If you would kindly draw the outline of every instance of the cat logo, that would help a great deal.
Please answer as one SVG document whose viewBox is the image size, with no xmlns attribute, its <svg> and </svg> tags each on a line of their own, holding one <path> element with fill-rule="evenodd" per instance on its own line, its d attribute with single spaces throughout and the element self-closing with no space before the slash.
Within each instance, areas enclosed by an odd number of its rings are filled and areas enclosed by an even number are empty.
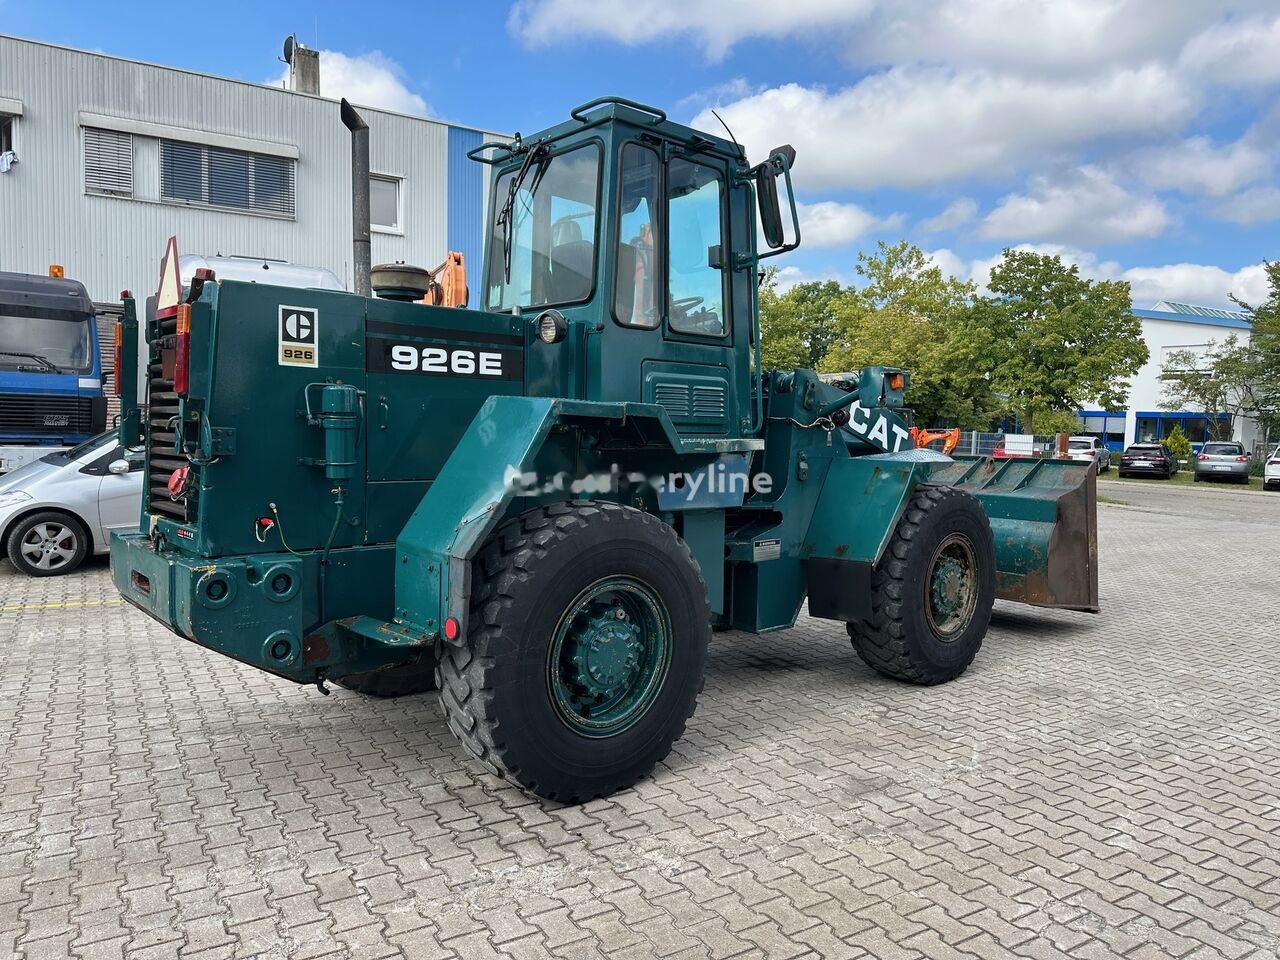
<svg viewBox="0 0 1280 960">
<path fill-rule="evenodd" d="M 318 367 L 318 310 L 281 304 L 279 308 L 278 329 L 278 364 L 287 366 Z"/>
</svg>

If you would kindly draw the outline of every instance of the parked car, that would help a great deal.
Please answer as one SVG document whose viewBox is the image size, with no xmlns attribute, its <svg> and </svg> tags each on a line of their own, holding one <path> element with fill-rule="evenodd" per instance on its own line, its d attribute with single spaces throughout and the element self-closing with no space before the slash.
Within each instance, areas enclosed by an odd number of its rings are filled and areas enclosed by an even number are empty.
<svg viewBox="0 0 1280 960">
<path fill-rule="evenodd" d="M 1109 471 L 1111 466 L 1109 450 L 1100 438 L 1088 436 L 1073 436 L 1068 439 L 1068 454 L 1072 460 L 1091 462 L 1097 463 L 1097 473 L 1103 473 Z"/>
<path fill-rule="evenodd" d="M 1250 459 L 1242 443 L 1232 442 L 1205 442 L 1202 447 L 1194 465 L 1194 478 L 1197 482 L 1207 479 L 1226 479 L 1245 484 L 1249 482 Z"/>
<path fill-rule="evenodd" d="M 1118 475 L 1122 478 L 1141 475 L 1169 479 L 1179 471 L 1179 461 L 1163 443 L 1152 442 L 1132 444 L 1123 451 L 1118 469 Z"/>
<path fill-rule="evenodd" d="M 122 449 L 114 432 L 106 432 L 69 449 L 51 453 L 0 478 L 0 541 L 16 569 L 33 576 L 48 576 L 68 573 L 76 569 L 90 553 L 107 553 L 111 531 L 138 528 L 144 481 L 143 448 Z"/>
<path fill-rule="evenodd" d="M 1269 490 L 1280 490 L 1280 446 L 1277 446 L 1268 459 L 1264 468 L 1264 489 Z"/>
</svg>

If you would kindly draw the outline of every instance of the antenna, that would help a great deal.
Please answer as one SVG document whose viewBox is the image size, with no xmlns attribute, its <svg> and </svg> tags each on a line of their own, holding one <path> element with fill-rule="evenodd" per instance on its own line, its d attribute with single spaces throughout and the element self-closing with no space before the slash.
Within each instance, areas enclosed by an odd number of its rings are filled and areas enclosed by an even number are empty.
<svg viewBox="0 0 1280 960">
<path fill-rule="evenodd" d="M 724 127 L 734 144 L 743 155 L 745 158 L 745 153 L 730 128 L 720 115 L 713 108 L 711 111 L 716 118 Z"/>
</svg>

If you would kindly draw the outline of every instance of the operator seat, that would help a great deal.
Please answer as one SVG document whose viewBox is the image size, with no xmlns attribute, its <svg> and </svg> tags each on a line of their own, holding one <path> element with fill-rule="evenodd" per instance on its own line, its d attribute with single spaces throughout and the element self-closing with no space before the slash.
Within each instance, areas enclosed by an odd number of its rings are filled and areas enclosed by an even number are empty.
<svg viewBox="0 0 1280 960">
<path fill-rule="evenodd" d="M 548 293 L 548 302 L 563 303 L 585 300 L 590 295 L 592 280 L 593 245 L 582 238 L 582 229 L 576 219 L 563 218 L 552 225 L 550 258 L 550 279 Z"/>
</svg>

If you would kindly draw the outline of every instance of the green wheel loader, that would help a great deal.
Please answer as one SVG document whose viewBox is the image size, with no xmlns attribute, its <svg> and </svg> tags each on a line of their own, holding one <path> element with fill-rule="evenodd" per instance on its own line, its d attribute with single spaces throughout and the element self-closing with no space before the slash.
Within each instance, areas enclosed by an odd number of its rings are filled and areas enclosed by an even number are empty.
<svg viewBox="0 0 1280 960">
<path fill-rule="evenodd" d="M 761 633 L 791 628 L 807 597 L 809 614 L 843 623 L 860 658 L 883 675 L 925 685 L 960 675 L 979 651 L 995 598 L 1094 612 L 1098 607 L 1094 475 L 1090 466 L 1066 460 L 951 458 L 912 446 L 907 371 L 878 367 L 822 378 L 809 370 L 762 370 L 756 298 L 761 261 L 799 245 L 789 146 L 751 167 L 738 144 L 670 122 L 660 109 L 608 97 L 574 109 L 567 121 L 534 136 L 480 146 L 472 157 L 492 167 L 485 264 L 471 308 L 419 303 L 411 269 L 369 269 L 366 127 L 345 102 L 342 117 L 352 131 L 357 293 L 291 289 L 220 279 L 205 269 L 183 283 L 173 240 L 141 322 L 131 297 L 119 333 L 123 442 L 147 445 L 147 488 L 139 531 L 113 539 L 112 576 L 124 597 L 184 638 L 303 685 L 333 683 L 383 697 L 436 688 L 450 729 L 488 768 L 533 793 L 568 803 L 605 795 L 634 783 L 665 757 L 695 711 L 713 627 Z M 147 416 L 132 403 L 139 375 L 149 382 Z M 146 370 L 130 367 L 141 334 L 150 348 Z"/>
</svg>

